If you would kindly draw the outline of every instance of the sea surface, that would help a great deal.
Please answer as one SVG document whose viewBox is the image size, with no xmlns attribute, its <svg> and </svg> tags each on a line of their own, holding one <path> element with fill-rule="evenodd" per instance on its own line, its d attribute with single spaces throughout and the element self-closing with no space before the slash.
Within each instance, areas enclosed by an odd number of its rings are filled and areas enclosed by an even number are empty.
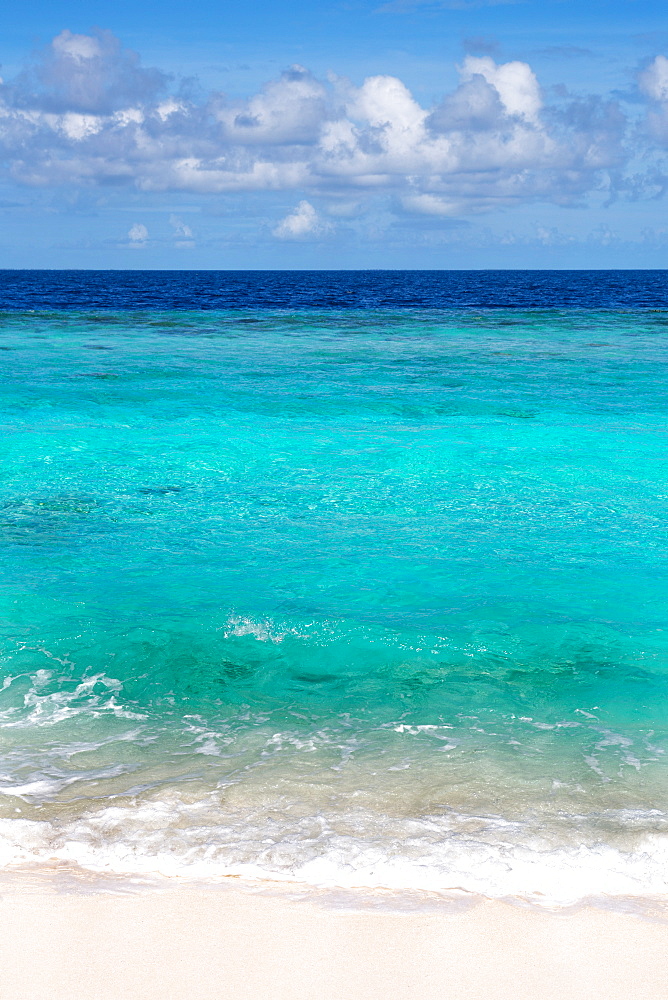
<svg viewBox="0 0 668 1000">
<path fill-rule="evenodd" d="M 206 877 L 237 875 L 329 886 L 455 889 L 558 905 L 592 897 L 653 897 L 668 891 L 668 436 L 668 274 L 660 272 L 31 272 L 0 272 L 0 866 L 59 860 L 97 871 Z"/>
</svg>

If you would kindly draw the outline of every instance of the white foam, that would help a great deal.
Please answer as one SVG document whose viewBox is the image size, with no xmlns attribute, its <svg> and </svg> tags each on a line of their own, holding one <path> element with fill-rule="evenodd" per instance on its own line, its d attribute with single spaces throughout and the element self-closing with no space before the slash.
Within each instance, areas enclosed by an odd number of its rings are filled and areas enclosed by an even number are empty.
<svg viewBox="0 0 668 1000">
<path fill-rule="evenodd" d="M 59 780 L 45 778 L 41 778 L 21 784 L 8 784 L 0 785 L 0 794 L 14 796 L 23 798 L 27 797 L 31 798 L 36 797 L 40 799 L 46 797 L 54 795 L 69 784 L 79 779 L 76 778 Z"/>
<path fill-rule="evenodd" d="M 259 641 L 264 642 L 281 643 L 289 630 L 278 630 L 268 621 L 256 621 L 248 617 L 230 616 L 227 628 L 224 632 L 225 638 L 232 636 L 243 636 L 250 635 Z"/>
<path fill-rule="evenodd" d="M 605 803 L 629 804 L 623 785 L 613 797 L 609 774 L 627 764 L 636 780 L 639 745 L 597 723 L 524 721 L 540 729 L 585 726 L 591 738 L 581 745 L 592 773 L 592 789 L 582 789 L 581 757 L 569 781 L 543 781 L 543 770 L 527 758 L 473 757 L 465 752 L 471 732 L 484 732 L 475 716 L 459 727 L 427 721 L 381 723 L 374 729 L 356 727 L 345 715 L 334 725 L 298 724 L 245 710 L 216 724 L 196 715 L 185 716 L 176 735 L 150 723 L 100 726 L 100 742 L 90 742 L 89 717 L 145 718 L 118 703 L 120 682 L 100 672 L 56 691 L 51 672 L 42 669 L 31 675 L 22 717 L 8 716 L 13 743 L 0 782 L 3 810 L 17 809 L 17 817 L 0 820 L 0 863 L 15 865 L 58 858 L 96 871 L 211 877 L 231 875 L 308 883 L 325 887 L 464 890 L 494 897 L 513 895 L 552 905 L 569 904 L 590 895 L 656 895 L 668 892 L 668 817 L 658 810 L 610 809 Z M 267 625 L 243 620 L 230 625 L 260 641 L 281 641 Z M 640 802 L 662 802 L 663 786 L 651 775 Z M 125 746 L 119 756 L 114 743 L 156 744 L 148 755 Z M 80 714 L 83 725 L 67 723 L 67 740 L 52 725 Z M 132 772 L 132 778 L 97 789 L 96 782 Z M 18 816 L 20 800 L 24 801 L 38 821 Z M 79 771 L 71 763 L 74 755 L 91 751 L 92 758 L 79 758 Z M 19 727 L 35 727 L 39 740 Z M 578 808 L 592 815 L 569 815 Z M 77 780 L 82 787 L 66 791 Z"/>
<path fill-rule="evenodd" d="M 133 712 L 118 704 L 116 699 L 123 686 L 119 680 L 99 673 L 86 677 L 70 689 L 62 687 L 54 691 L 45 691 L 53 676 L 51 671 L 40 669 L 30 676 L 31 686 L 24 696 L 24 709 L 19 718 L 11 719 L 17 712 L 16 706 L 3 712 L 3 724 L 5 728 L 29 729 L 33 727 L 51 726 L 81 714 L 97 717 L 108 714 L 119 718 L 140 720 L 148 717 L 144 714 Z M 9 678 L 10 684 L 18 678 Z"/>
<path fill-rule="evenodd" d="M 61 824 L 51 821 L 0 820 L 0 863 L 11 865 L 57 859 L 100 872 L 210 878 L 231 875 L 311 884 L 320 887 L 413 889 L 431 891 L 456 889 L 498 898 L 518 896 L 543 905 L 568 905 L 591 896 L 656 896 L 668 893 L 668 834 L 642 833 L 633 850 L 625 851 L 598 841 L 575 847 L 547 847 L 538 830 L 526 830 L 523 825 L 500 817 L 445 815 L 400 820 L 361 813 L 284 817 L 226 812 L 214 793 L 191 803 L 172 792 L 161 799 L 130 806 L 109 806 Z M 657 809 L 616 818 L 641 827 L 649 819 L 667 819 Z M 475 833 L 466 833 L 467 826 L 480 828 Z"/>
</svg>

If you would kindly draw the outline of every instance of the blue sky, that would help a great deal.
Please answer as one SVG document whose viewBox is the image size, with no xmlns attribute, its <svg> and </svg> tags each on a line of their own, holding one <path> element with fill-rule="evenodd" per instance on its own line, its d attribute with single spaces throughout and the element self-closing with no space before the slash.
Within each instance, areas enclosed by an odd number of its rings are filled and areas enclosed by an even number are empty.
<svg viewBox="0 0 668 1000">
<path fill-rule="evenodd" d="M 77 2 L 23 0 L 0 14 L 0 267 L 665 267 L 668 248 L 668 23 L 663 5 L 643 0 L 510 2 L 393 0 L 310 3 L 167 2 L 142 8 L 126 0 Z"/>
</svg>

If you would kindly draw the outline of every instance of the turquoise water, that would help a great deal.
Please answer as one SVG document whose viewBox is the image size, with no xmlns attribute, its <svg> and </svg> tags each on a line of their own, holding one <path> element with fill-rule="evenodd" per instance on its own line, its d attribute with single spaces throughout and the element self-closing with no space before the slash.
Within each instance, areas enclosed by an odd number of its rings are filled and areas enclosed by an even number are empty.
<svg viewBox="0 0 668 1000">
<path fill-rule="evenodd" d="M 14 313 L 0 317 L 2 421 L 0 740 L 0 859 L 9 864 L 58 857 L 102 870 L 261 875 L 324 884 L 452 888 L 562 902 L 597 893 L 647 894 L 665 891 L 668 854 L 668 661 L 666 313 L 636 311 L 465 311 Z"/>
</svg>

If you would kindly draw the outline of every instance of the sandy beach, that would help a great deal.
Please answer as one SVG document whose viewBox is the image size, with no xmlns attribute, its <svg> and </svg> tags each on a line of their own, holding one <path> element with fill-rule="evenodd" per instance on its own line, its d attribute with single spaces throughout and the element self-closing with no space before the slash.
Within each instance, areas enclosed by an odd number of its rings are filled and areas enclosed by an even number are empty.
<svg viewBox="0 0 668 1000">
<path fill-rule="evenodd" d="M 522 1000 L 526 998 L 585 1000 L 659 1000 L 668 996 L 668 921 L 660 916 L 589 907 L 558 913 L 483 899 L 422 905 L 414 898 L 408 904 L 363 894 L 336 895 L 256 888 L 236 884 L 208 887 L 167 883 L 157 887 L 109 889 L 111 884 L 69 885 L 39 875 L 10 877 L 3 885 L 0 899 L 2 983 L 1 1000 L 251 1000 L 331 1000 L 426 996 L 472 1000 Z"/>
</svg>

